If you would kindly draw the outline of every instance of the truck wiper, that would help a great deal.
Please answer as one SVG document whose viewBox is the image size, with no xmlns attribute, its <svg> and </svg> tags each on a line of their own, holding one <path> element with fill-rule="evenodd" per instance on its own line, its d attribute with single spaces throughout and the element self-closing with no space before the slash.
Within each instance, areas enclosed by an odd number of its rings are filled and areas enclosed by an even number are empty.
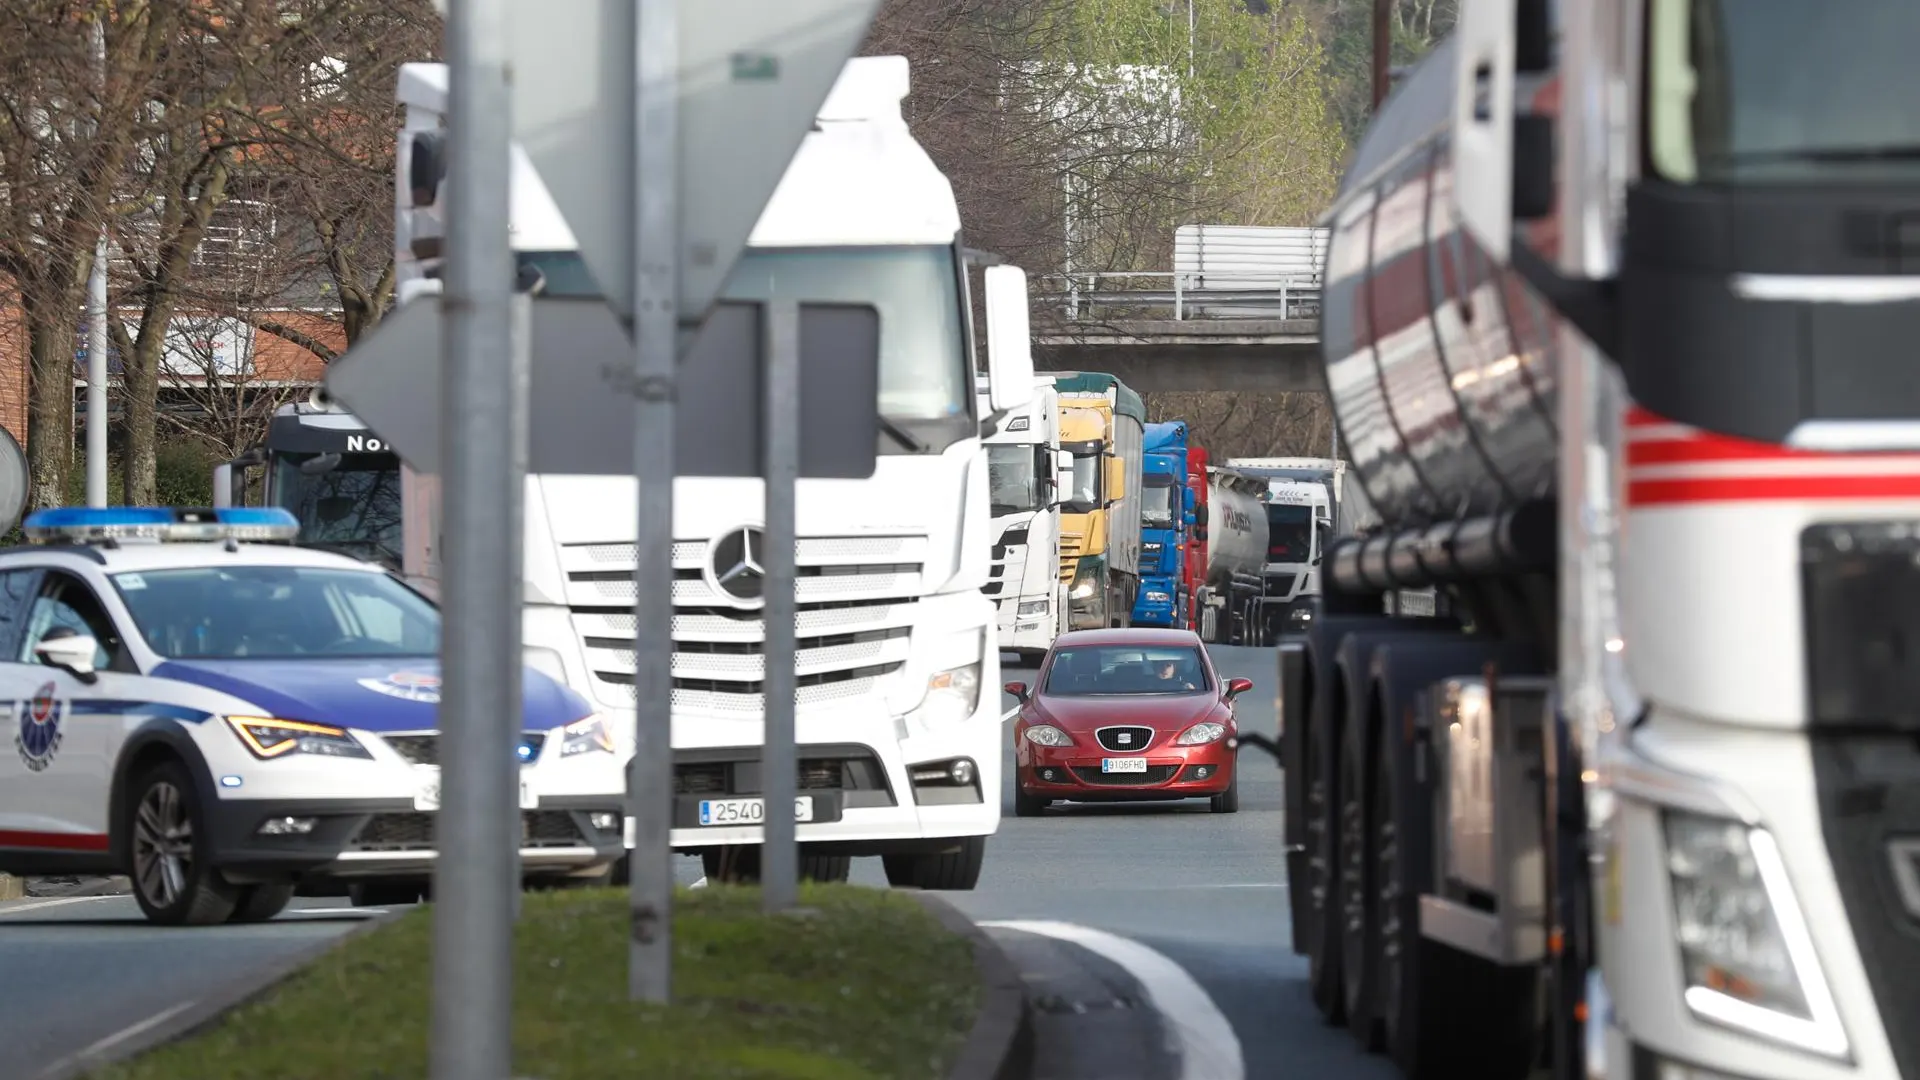
<svg viewBox="0 0 1920 1080">
<path fill-rule="evenodd" d="M 917 439 L 908 431 L 884 415 L 879 415 L 877 419 L 882 430 L 908 451 L 914 453 L 920 453 L 927 450 L 928 446 Z"/>
</svg>

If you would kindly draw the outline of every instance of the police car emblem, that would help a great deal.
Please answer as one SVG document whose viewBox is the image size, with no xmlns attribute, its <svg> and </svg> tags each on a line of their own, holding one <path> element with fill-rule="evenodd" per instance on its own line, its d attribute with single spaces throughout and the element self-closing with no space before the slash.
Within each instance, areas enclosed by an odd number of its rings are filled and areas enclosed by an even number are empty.
<svg viewBox="0 0 1920 1080">
<path fill-rule="evenodd" d="M 357 680 L 360 685 L 369 690 L 389 696 L 415 702 L 437 704 L 441 699 L 440 689 L 442 682 L 439 676 L 430 673 L 401 671 L 380 679 L 366 678 Z"/>
<path fill-rule="evenodd" d="M 32 699 L 19 703 L 15 708 L 17 719 L 16 747 L 24 764 L 31 772 L 39 772 L 48 768 L 60 747 L 63 735 L 61 728 L 63 705 L 55 696 L 56 684 L 48 681 L 38 689 Z"/>
</svg>

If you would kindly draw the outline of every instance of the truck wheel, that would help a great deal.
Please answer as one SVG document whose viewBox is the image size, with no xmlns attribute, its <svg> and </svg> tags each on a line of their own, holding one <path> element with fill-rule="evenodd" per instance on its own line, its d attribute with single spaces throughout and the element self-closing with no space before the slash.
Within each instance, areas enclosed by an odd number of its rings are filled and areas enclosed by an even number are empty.
<svg viewBox="0 0 1920 1080">
<path fill-rule="evenodd" d="M 1333 811 L 1339 800 L 1337 750 L 1317 719 L 1307 728 L 1305 756 L 1309 771 L 1306 807 L 1307 888 L 1310 914 L 1306 947 L 1311 995 L 1324 1020 L 1333 1025 L 1344 1021 L 1337 887 L 1338 839 Z M 1321 691 L 1330 695 L 1333 707 L 1323 711 L 1329 717 L 1344 713 L 1344 695 L 1337 685 Z"/>
<path fill-rule="evenodd" d="M 226 922 L 234 912 L 242 890 L 227 881 L 210 862 L 205 817 L 190 773 L 181 762 L 169 758 L 143 771 L 134 781 L 126 806 L 125 835 L 129 837 L 132 891 L 147 920 L 160 925 L 211 925 Z"/>
<path fill-rule="evenodd" d="M 703 870 L 710 883 L 759 883 L 762 875 L 762 847 L 758 845 L 729 845 L 702 850 Z M 799 844 L 798 867 L 800 880 L 818 882 L 846 882 L 850 875 L 851 856 L 822 854 L 808 849 L 813 845 Z"/>
<path fill-rule="evenodd" d="M 1379 1021 L 1377 889 L 1378 794 L 1375 790 L 1375 769 L 1370 768 L 1378 704 L 1368 707 L 1362 723 L 1347 723 L 1342 734 L 1341 765 L 1339 909 L 1340 913 L 1344 1008 L 1349 1029 L 1365 1051 L 1376 1051 L 1383 1045 Z"/>
<path fill-rule="evenodd" d="M 932 891 L 971 891 L 976 887 L 982 868 L 987 837 L 983 836 L 963 837 L 958 851 L 926 852 L 883 856 L 883 866 L 890 885 L 897 887 L 911 887 Z"/>
</svg>

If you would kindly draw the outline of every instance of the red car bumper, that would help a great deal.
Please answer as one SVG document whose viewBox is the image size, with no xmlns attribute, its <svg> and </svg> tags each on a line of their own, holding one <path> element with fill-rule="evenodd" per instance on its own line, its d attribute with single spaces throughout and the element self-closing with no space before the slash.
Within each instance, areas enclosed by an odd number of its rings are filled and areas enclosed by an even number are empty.
<svg viewBox="0 0 1920 1080">
<path fill-rule="evenodd" d="M 1138 755 L 1121 755 L 1104 752 L 1097 746 L 1051 747 L 1034 745 L 1021 738 L 1016 753 L 1016 777 L 1021 791 L 1032 797 L 1077 801 L 1171 800 L 1214 796 L 1223 792 L 1233 783 L 1236 755 L 1225 739 L 1196 746 L 1162 746 Z M 1106 771 L 1103 760 L 1136 760 L 1145 758 L 1145 771 Z"/>
</svg>

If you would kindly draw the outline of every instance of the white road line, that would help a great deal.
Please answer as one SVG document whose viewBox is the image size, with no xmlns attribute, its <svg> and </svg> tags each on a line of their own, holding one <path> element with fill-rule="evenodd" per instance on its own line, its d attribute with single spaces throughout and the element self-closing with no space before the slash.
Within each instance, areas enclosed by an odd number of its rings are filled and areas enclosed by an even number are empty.
<svg viewBox="0 0 1920 1080">
<path fill-rule="evenodd" d="M 704 875 L 688 887 L 691 889 L 704 888 L 708 886 L 708 878 Z"/>
<path fill-rule="evenodd" d="M 71 1062 L 85 1062 L 114 1046 L 159 1025 L 193 1007 L 197 1001 L 188 1000 L 126 1027 L 90 1045 L 67 1059 Z"/>
<path fill-rule="evenodd" d="M 1020 706 L 1011 707 L 1002 717 L 1000 721 L 1004 724 L 1012 721 L 1018 716 L 1021 710 Z"/>
<path fill-rule="evenodd" d="M 369 918 L 389 913 L 387 908 L 364 907 L 318 907 L 289 909 L 284 915 L 311 916 L 329 916 L 350 915 L 361 916 Z"/>
<path fill-rule="evenodd" d="M 1152 1004 L 1165 1019 L 1177 1043 L 1180 1057 L 1180 1080 L 1245 1080 L 1246 1074 L 1241 1048 L 1233 1029 L 1206 991 L 1176 962 L 1139 942 L 1078 924 L 1053 921 L 1003 920 L 983 923 L 987 927 L 1000 927 L 1057 938 L 1085 947 L 1124 969 L 1139 982 Z"/>
<path fill-rule="evenodd" d="M 0 905 L 0 916 L 10 915 L 64 905 L 95 902 L 119 898 L 115 896 L 86 896 L 39 899 L 26 902 Z"/>
</svg>

